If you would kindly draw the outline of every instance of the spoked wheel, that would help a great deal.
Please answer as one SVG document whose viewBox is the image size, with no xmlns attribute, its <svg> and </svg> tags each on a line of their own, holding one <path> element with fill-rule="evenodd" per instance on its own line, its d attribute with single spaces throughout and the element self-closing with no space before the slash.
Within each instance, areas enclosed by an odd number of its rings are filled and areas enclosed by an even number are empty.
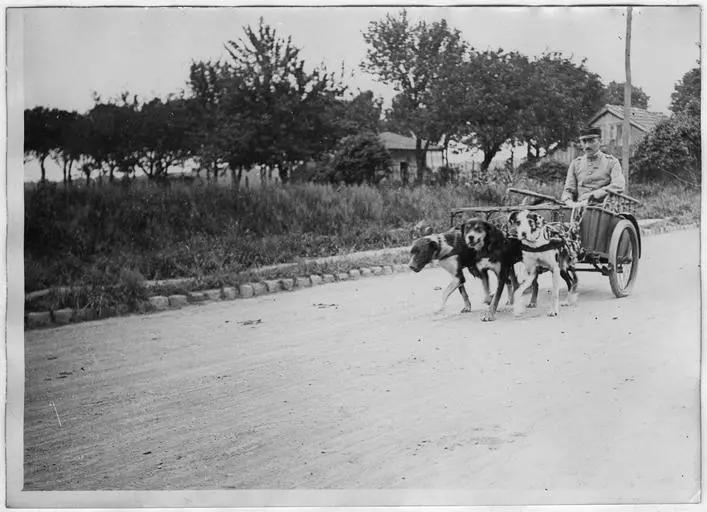
<svg viewBox="0 0 707 512">
<path fill-rule="evenodd" d="M 611 288 L 616 297 L 621 298 L 629 295 L 636 279 L 639 263 L 639 245 L 637 232 L 633 224 L 629 220 L 623 219 L 615 227 L 612 233 L 609 248 L 609 279 Z"/>
</svg>

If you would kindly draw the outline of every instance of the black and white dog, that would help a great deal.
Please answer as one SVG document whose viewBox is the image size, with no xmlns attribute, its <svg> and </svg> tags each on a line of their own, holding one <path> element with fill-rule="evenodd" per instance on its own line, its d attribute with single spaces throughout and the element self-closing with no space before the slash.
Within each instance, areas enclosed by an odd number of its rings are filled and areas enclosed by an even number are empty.
<svg viewBox="0 0 707 512">
<path fill-rule="evenodd" d="M 464 222 L 462 226 L 462 237 L 466 246 L 473 251 L 473 264 L 477 273 L 487 273 L 490 269 L 497 275 L 497 288 L 495 293 L 490 296 L 488 289 L 488 278 L 484 284 L 487 297 L 493 298 L 487 302 L 489 308 L 482 318 L 483 321 L 494 321 L 500 297 L 505 284 L 508 288 L 509 304 L 513 304 L 520 301 L 517 291 L 514 298 L 514 292 L 519 286 L 514 266 L 522 261 L 522 254 L 519 239 L 506 237 L 502 231 L 491 223 L 474 217 Z M 533 289 L 529 307 L 535 307 L 538 291 L 537 280 L 532 280 Z"/>
<path fill-rule="evenodd" d="M 418 272 L 431 262 L 438 261 L 440 267 L 444 268 L 452 277 L 451 281 L 443 292 L 442 301 L 439 311 L 443 309 L 449 297 L 454 290 L 458 288 L 464 302 L 462 313 L 471 311 L 471 304 L 466 290 L 464 286 L 465 280 L 463 269 L 467 268 L 473 276 L 482 279 L 488 299 L 488 276 L 486 272 L 481 273 L 476 268 L 474 251 L 465 244 L 459 226 L 442 233 L 428 234 L 414 241 L 410 250 L 411 256 L 409 266 L 413 271 Z"/>
<path fill-rule="evenodd" d="M 566 282 L 568 290 L 568 305 L 576 304 L 578 280 L 574 265 L 574 258 L 568 242 L 560 232 L 554 231 L 545 222 L 542 216 L 534 212 L 524 211 L 514 212 L 509 216 L 509 223 L 515 230 L 521 245 L 522 259 L 526 272 L 514 294 L 517 300 L 523 292 L 537 277 L 538 273 L 548 270 L 552 272 L 552 280 L 553 284 L 551 306 L 548 316 L 557 316 L 559 312 L 559 293 L 561 278 Z M 523 313 L 523 306 L 516 300 L 514 307 L 514 313 L 517 317 Z"/>
</svg>

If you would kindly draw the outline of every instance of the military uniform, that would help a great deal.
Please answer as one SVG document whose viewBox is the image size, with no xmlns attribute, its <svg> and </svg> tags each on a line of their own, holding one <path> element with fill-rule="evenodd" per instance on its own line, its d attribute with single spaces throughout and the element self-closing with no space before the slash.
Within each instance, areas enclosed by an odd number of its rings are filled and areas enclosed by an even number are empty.
<svg viewBox="0 0 707 512">
<path fill-rule="evenodd" d="M 607 189 L 619 193 L 624 191 L 625 181 L 619 161 L 611 155 L 598 151 L 593 158 L 584 155 L 576 158 L 570 163 L 561 199 L 564 201 L 569 200 L 575 200 L 580 201 L 586 199 L 591 192 Z M 602 192 L 599 199 L 603 199 L 606 193 Z"/>
</svg>

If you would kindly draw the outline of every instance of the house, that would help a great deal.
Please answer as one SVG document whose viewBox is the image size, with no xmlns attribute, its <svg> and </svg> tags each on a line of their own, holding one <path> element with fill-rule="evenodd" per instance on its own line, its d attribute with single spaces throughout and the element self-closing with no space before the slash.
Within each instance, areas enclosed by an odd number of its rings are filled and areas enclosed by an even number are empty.
<svg viewBox="0 0 707 512">
<path fill-rule="evenodd" d="M 623 141 L 623 130 L 624 110 L 623 106 L 607 104 L 595 114 L 588 122 L 588 126 L 601 128 L 602 150 L 620 157 L 622 153 Z M 629 147 L 632 151 L 641 140 L 661 121 L 668 117 L 663 114 L 649 111 L 640 108 L 632 107 L 631 111 L 629 141 Z"/>
<path fill-rule="evenodd" d="M 414 138 L 405 136 L 391 132 L 383 132 L 379 134 L 379 138 L 391 155 L 393 162 L 393 180 L 405 182 L 417 175 L 417 167 L 415 155 L 416 142 Z M 443 166 L 443 150 L 442 146 L 430 144 L 426 156 L 426 166 L 433 170 Z"/>
<path fill-rule="evenodd" d="M 623 138 L 622 140 L 624 111 L 623 106 L 606 104 L 587 121 L 588 127 L 597 127 L 601 129 L 601 151 L 622 158 Z M 663 114 L 649 111 L 632 106 L 630 123 L 629 146 L 632 152 L 640 141 L 661 121 L 668 118 Z M 575 158 L 582 155 L 582 151 L 577 143 L 570 143 L 566 149 L 554 152 L 550 159 L 568 164 Z"/>
</svg>

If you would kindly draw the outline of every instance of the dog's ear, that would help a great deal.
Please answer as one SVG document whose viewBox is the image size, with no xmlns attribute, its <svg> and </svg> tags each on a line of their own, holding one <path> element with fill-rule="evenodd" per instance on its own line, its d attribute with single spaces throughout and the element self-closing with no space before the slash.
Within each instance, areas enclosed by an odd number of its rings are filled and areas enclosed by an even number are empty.
<svg viewBox="0 0 707 512">
<path fill-rule="evenodd" d="M 516 224 L 518 215 L 518 211 L 514 211 L 510 213 L 507 223 L 512 225 Z"/>
<path fill-rule="evenodd" d="M 528 220 L 532 231 L 539 229 L 543 226 L 544 222 L 544 218 L 540 215 L 534 212 L 529 212 L 527 215 Z"/>
<path fill-rule="evenodd" d="M 423 236 L 427 236 L 432 234 L 433 233 L 433 229 L 431 226 L 427 226 L 427 227 L 423 229 L 422 234 L 423 232 Z"/>
</svg>

